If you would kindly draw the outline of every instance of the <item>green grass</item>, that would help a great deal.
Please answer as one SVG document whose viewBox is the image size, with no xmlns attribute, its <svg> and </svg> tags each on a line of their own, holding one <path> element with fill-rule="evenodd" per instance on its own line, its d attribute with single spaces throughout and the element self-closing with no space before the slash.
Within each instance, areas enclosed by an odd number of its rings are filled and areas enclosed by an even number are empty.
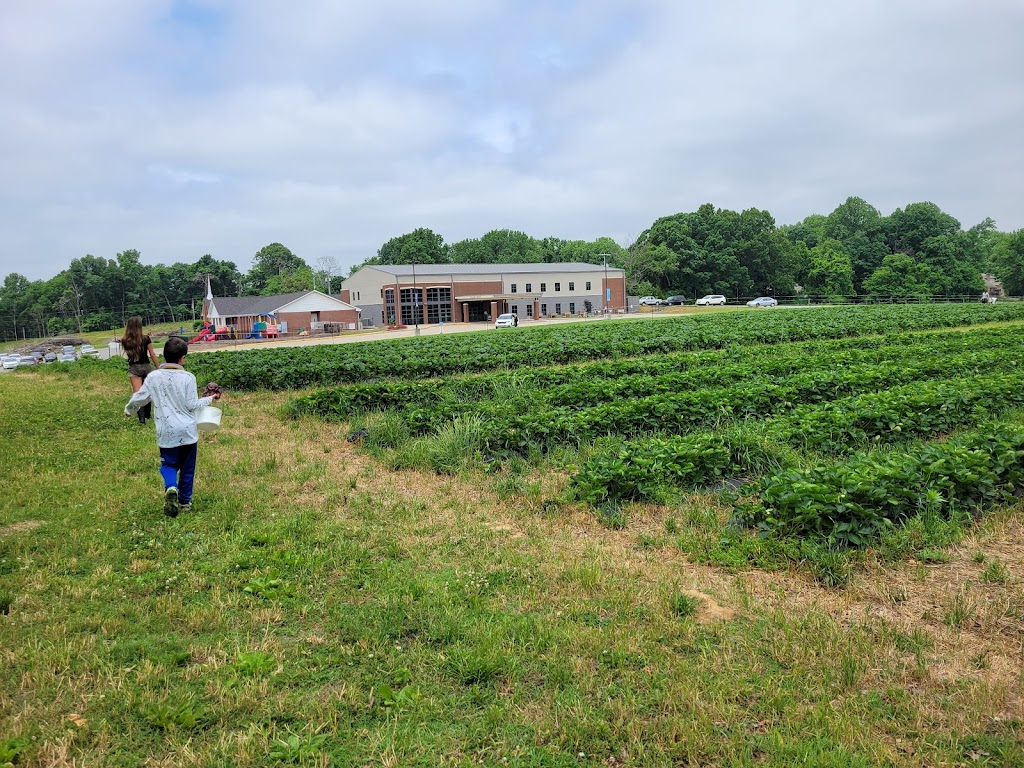
<svg viewBox="0 0 1024 768">
<path fill-rule="evenodd" d="M 1014 765 L 1023 762 L 1021 713 L 1011 703 L 1022 662 L 1001 644 L 997 606 L 1022 604 L 1006 567 L 990 566 L 981 586 L 963 587 L 935 600 L 928 620 L 915 600 L 932 586 L 897 561 L 877 580 L 905 585 L 906 598 L 886 611 L 902 610 L 911 628 L 874 610 L 876 578 L 852 573 L 828 551 L 809 553 L 726 531 L 713 499 L 686 500 L 671 510 L 634 505 L 594 512 L 554 500 L 559 481 L 550 470 L 520 462 L 494 476 L 389 470 L 344 440 L 348 427 L 278 417 L 285 395 L 225 396 L 223 429 L 202 439 L 193 513 L 169 520 L 162 515 L 154 432 L 120 413 L 130 389 L 122 373 L 85 367 L 0 376 L 0 429 L 4 442 L 0 489 L 0 765 L 270 765 L 761 766 Z M 455 426 L 430 456 L 441 472 L 454 472 L 476 443 L 476 424 Z M 849 585 L 842 599 L 791 566 L 802 556 Z M 1006 677 L 982 668 L 978 637 L 1010 666 Z M 931 672 L 955 657 L 965 661 L 955 676 Z"/>
</svg>

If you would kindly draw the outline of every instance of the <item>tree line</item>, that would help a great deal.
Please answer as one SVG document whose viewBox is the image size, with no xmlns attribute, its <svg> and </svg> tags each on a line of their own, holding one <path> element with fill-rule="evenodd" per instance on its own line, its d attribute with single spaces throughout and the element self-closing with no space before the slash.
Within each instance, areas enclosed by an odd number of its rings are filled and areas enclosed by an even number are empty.
<svg viewBox="0 0 1024 768">
<path fill-rule="evenodd" d="M 351 273 L 368 264 L 452 264 L 585 262 L 623 268 L 630 295 L 700 295 L 711 292 L 739 296 L 760 294 L 821 296 L 833 300 L 978 295 L 984 288 L 982 273 L 993 273 L 1011 296 L 1024 293 L 1024 231 L 999 232 L 990 218 L 968 229 L 931 202 L 913 203 L 886 216 L 861 198 L 850 197 L 828 215 L 812 214 L 797 224 L 777 226 L 769 212 L 753 209 L 737 212 L 704 204 L 695 211 L 659 218 L 626 248 L 605 236 L 592 241 L 533 237 L 521 231 L 498 230 L 450 244 L 427 227 L 387 240 L 374 256 L 351 268 Z M 0 290 L 0 340 L 116 328 L 132 315 L 141 315 L 146 323 L 192 321 L 200 311 L 207 278 L 217 296 L 270 295 L 316 289 L 331 293 L 341 283 L 336 259 L 325 256 L 311 266 L 281 243 L 270 243 L 254 255 L 251 269 L 243 274 L 234 263 L 205 254 L 193 264 L 143 265 L 138 250 L 127 250 L 110 259 L 86 254 L 50 280 L 30 281 L 18 273 L 8 274 Z"/>
<path fill-rule="evenodd" d="M 605 237 L 592 242 L 534 238 L 520 231 L 498 230 L 446 246 L 441 236 L 424 227 L 390 240 L 363 264 L 585 262 L 624 268 L 630 295 L 699 295 L 715 293 L 738 296 L 762 294 L 818 296 L 839 301 L 861 296 L 869 300 L 979 295 L 984 289 L 983 273 L 994 273 L 1011 295 L 1024 291 L 1024 229 L 1013 233 L 998 232 L 990 218 L 964 231 L 958 221 L 931 202 L 913 203 L 886 216 L 861 198 L 851 197 L 827 215 L 813 214 L 797 224 L 778 226 L 769 212 L 756 209 L 737 212 L 704 204 L 697 211 L 661 217 L 626 248 Z"/>
<path fill-rule="evenodd" d="M 88 255 L 73 260 L 68 268 L 49 280 L 30 281 L 18 273 L 8 274 L 0 288 L 0 340 L 119 328 L 132 315 L 142 316 L 146 324 L 165 322 L 191 323 L 201 312 L 208 278 L 214 296 L 273 295 L 317 288 L 327 291 L 337 266 L 333 259 L 323 259 L 313 268 L 280 243 L 271 243 L 255 253 L 251 270 L 243 274 L 232 261 L 219 260 L 207 253 L 192 264 L 180 263 L 153 266 L 142 264 L 139 250 L 127 250 L 110 259 Z"/>
</svg>

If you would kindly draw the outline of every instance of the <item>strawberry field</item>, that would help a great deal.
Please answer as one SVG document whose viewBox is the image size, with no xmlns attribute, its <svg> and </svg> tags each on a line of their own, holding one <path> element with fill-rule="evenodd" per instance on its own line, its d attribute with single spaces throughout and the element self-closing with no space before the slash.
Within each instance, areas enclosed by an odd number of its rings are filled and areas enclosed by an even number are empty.
<svg viewBox="0 0 1024 768">
<path fill-rule="evenodd" d="M 427 379 L 416 374 L 320 389 L 291 400 L 291 413 L 364 426 L 378 455 L 395 466 L 427 466 L 446 473 L 473 464 L 492 468 L 518 459 L 567 476 L 565 498 L 585 502 L 600 510 L 635 501 L 671 504 L 695 491 L 714 490 L 731 509 L 730 524 L 769 536 L 809 536 L 843 548 L 875 542 L 895 525 L 926 512 L 946 520 L 974 516 L 1014 498 L 1024 463 L 1024 430 L 1014 418 L 1024 404 L 1024 333 L 1017 323 L 1023 307 L 1006 303 L 993 315 L 986 306 L 852 307 L 758 315 L 755 322 L 741 316 L 582 325 L 511 336 L 504 363 L 471 375 L 453 375 L 459 364 L 452 349 L 433 351 L 432 370 L 448 359 L 446 375 Z M 467 370 L 496 354 L 492 334 L 481 334 L 475 352 L 472 338 L 458 338 Z M 466 460 L 442 456 L 427 446 L 454 441 Z M 524 339 L 538 346 L 529 365 L 519 357 Z"/>
<path fill-rule="evenodd" d="M 812 308 L 760 314 L 731 313 L 652 320 L 602 321 L 517 329 L 515 333 L 483 332 L 334 345 L 266 349 L 190 356 L 189 367 L 201 381 L 214 381 L 232 390 L 282 390 L 383 380 L 417 380 L 453 375 L 628 358 L 658 358 L 662 355 L 687 351 L 725 350 L 738 346 L 846 338 L 874 334 L 958 327 L 1024 319 L 1023 304 L 1008 303 L 993 305 L 974 304 L 854 306 L 831 308 Z"/>
</svg>

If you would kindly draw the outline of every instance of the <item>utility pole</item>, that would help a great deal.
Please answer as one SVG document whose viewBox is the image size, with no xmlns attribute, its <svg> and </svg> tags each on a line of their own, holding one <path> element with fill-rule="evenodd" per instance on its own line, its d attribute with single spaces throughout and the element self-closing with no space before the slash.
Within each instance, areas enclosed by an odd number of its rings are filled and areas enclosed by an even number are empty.
<svg viewBox="0 0 1024 768">
<path fill-rule="evenodd" d="M 604 261 L 604 275 L 603 298 L 603 313 L 606 318 L 609 314 L 609 305 L 611 294 L 610 287 L 608 281 L 608 258 L 610 254 L 605 253 L 596 255 L 603 257 Z"/>
<path fill-rule="evenodd" d="M 415 329 L 414 333 L 415 337 L 420 335 L 419 322 L 419 294 L 416 280 L 415 265 L 415 261 L 412 265 L 413 289 L 414 293 L 413 298 L 413 304 L 414 314 L 413 316 Z"/>
</svg>

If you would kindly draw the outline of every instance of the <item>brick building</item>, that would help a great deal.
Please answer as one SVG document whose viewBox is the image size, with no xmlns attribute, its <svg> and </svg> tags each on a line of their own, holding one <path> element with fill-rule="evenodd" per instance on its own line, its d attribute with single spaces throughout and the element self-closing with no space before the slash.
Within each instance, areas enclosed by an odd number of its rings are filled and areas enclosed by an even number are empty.
<svg viewBox="0 0 1024 768">
<path fill-rule="evenodd" d="M 357 329 L 360 323 L 360 310 L 336 297 L 316 291 L 304 291 L 272 296 L 214 297 L 208 294 L 204 301 L 203 316 L 217 327 L 226 326 L 234 328 L 238 335 L 248 334 L 256 321 L 266 321 L 271 314 L 278 325 L 284 325 L 288 333 L 296 333 L 303 329 L 312 332 L 324 329 L 325 324 L 337 324 L 342 329 Z"/>
<path fill-rule="evenodd" d="M 485 322 L 504 312 L 514 312 L 522 319 L 535 319 L 551 316 L 576 315 L 586 312 L 618 311 L 626 308 L 625 275 L 622 269 L 586 263 L 527 263 L 523 264 L 452 264 L 366 265 L 342 282 L 340 295 L 342 300 L 362 310 L 364 324 L 400 322 L 406 325 L 446 322 Z"/>
</svg>

